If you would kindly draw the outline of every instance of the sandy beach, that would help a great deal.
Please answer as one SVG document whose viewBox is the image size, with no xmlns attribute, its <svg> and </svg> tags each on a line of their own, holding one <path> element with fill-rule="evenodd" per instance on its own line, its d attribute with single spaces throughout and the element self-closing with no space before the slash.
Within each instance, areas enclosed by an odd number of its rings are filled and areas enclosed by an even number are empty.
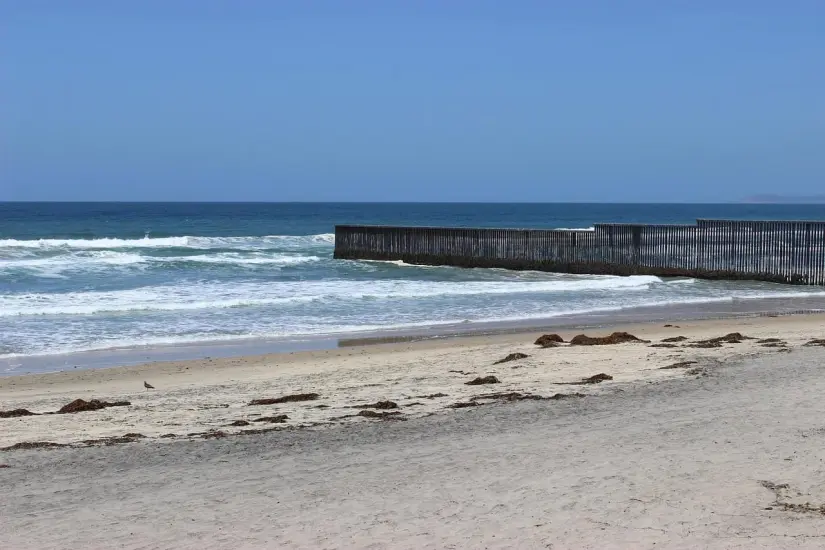
<svg viewBox="0 0 825 550">
<path fill-rule="evenodd" d="M 598 395 L 611 387 L 680 377 L 708 365 L 763 353 L 782 353 L 820 337 L 823 314 L 727 320 L 618 326 L 589 330 L 590 336 L 604 336 L 616 331 L 627 332 L 645 341 L 611 345 L 569 345 L 578 330 L 559 333 L 565 342 L 546 349 L 534 344 L 540 333 L 523 333 L 357 346 L 325 351 L 145 364 L 141 366 L 78 370 L 0 378 L 0 411 L 24 409 L 37 415 L 1 419 L 0 448 L 27 442 L 78 444 L 138 433 L 142 439 L 179 439 L 241 434 L 248 430 L 323 427 L 374 420 L 357 415 L 362 410 L 382 411 L 403 420 L 448 411 L 467 402 L 480 404 L 501 400 L 486 395 L 517 393 L 540 398 L 569 394 Z M 75 414 L 48 415 L 76 399 L 130 404 Z M 747 338 L 740 342 L 705 345 L 700 342 L 736 331 Z M 312 399 L 264 405 L 249 405 L 253 400 L 276 399 L 298 395 L 318 396 Z M 597 384 L 575 384 L 582 379 L 603 373 L 613 378 Z M 499 383 L 467 385 L 473 379 L 494 376 Z M 388 401 L 398 406 L 386 409 L 365 406 Z M 528 357 L 496 364 L 514 352 Z M 759 340 L 779 336 L 779 343 Z M 684 368 L 662 368 L 682 363 Z M 154 389 L 143 388 L 146 380 Z"/>
<path fill-rule="evenodd" d="M 570 345 L 574 333 L 559 333 L 566 343 L 544 348 L 533 343 L 540 334 L 518 334 L 358 346 L 327 351 L 169 363 L 0 378 L 0 410 L 25 409 L 38 415 L 0 419 L 0 448 L 16 447 L 0 454 L 0 474 L 6 497 L 0 507 L 4 523 L 0 546 L 12 548 L 61 548 L 69 524 L 76 544 L 91 548 L 512 548 L 819 548 L 825 492 L 821 447 L 825 406 L 820 368 L 825 349 L 805 344 L 822 337 L 823 315 L 795 316 L 607 327 L 587 333 L 599 337 L 621 330 L 646 341 L 606 345 Z M 71 414 L 48 414 L 76 399 L 130 402 L 126 405 Z M 67 446 L 53 449 L 19 449 L 24 443 L 47 442 Z M 297 396 L 271 405 L 250 405 L 253 400 Z M 746 338 L 720 342 L 709 340 L 737 332 Z M 471 380 L 493 376 L 498 383 L 467 385 Z M 514 352 L 528 357 L 495 364 Z"/>
</svg>

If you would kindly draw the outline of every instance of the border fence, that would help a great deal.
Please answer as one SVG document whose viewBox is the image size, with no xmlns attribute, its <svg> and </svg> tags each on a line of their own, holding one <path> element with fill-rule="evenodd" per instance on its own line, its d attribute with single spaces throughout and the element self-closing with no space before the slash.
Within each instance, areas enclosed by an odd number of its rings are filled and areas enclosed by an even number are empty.
<svg viewBox="0 0 825 550">
<path fill-rule="evenodd" d="M 754 280 L 805 285 L 825 285 L 825 221 L 762 221 L 699 220 L 694 225 L 597 224 L 593 230 L 566 230 L 374 226 L 338 225 L 335 229 L 335 259 L 401 261 L 412 264 L 514 269 L 580 274 L 684 276 L 709 279 Z"/>
</svg>

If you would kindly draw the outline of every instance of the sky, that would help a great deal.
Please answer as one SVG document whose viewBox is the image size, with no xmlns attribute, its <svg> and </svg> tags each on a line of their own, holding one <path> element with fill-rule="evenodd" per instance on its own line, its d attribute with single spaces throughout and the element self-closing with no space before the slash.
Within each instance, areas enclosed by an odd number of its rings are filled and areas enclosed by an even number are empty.
<svg viewBox="0 0 825 550">
<path fill-rule="evenodd" d="M 384 0 L 276 1 L 144 0 L 140 2 L 0 0 L 0 200 L 345 201 L 725 202 L 759 194 L 811 195 L 825 192 L 825 2 L 797 0 L 656 0 L 506 1 Z"/>
</svg>

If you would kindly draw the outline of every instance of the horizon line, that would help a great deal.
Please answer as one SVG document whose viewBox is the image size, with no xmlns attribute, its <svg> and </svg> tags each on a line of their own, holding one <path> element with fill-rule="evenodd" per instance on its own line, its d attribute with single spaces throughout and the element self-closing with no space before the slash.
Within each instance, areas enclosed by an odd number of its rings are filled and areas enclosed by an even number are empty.
<svg viewBox="0 0 825 550">
<path fill-rule="evenodd" d="M 576 204 L 599 205 L 662 205 L 668 204 L 689 205 L 791 205 L 799 206 L 810 205 L 825 205 L 825 199 L 799 202 L 787 201 L 762 201 L 749 199 L 716 202 L 694 201 L 559 201 L 355 201 L 351 200 L 339 201 L 288 201 L 266 200 L 260 201 L 238 200 L 220 200 L 208 201 L 186 200 L 38 200 L 0 200 L 0 204 L 328 204 L 381 204 L 385 205 L 394 204 L 490 204 L 527 205 Z"/>
</svg>

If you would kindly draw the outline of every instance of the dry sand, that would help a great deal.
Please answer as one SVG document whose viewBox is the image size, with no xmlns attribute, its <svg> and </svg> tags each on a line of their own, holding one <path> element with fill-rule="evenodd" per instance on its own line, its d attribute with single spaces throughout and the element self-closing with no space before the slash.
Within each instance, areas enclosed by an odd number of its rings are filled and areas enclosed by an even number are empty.
<svg viewBox="0 0 825 550">
<path fill-rule="evenodd" d="M 824 348 L 803 347 L 809 339 L 824 337 L 823 315 L 767 318 L 620 327 L 654 343 L 681 334 L 689 339 L 669 349 L 638 343 L 605 346 L 538 348 L 531 343 L 539 335 L 522 334 L 372 346 L 313 353 L 170 363 L 0 379 L 0 410 L 26 408 L 36 412 L 53 411 L 75 398 L 132 401 L 132 406 L 72 414 L 0 419 L 0 447 L 31 440 L 70 443 L 137 432 L 148 438 L 123 445 L 0 452 L 0 484 L 0 548 L 554 548 L 820 548 L 825 546 L 825 450 Z M 584 398 L 512 402 L 480 399 L 489 405 L 452 411 L 449 405 L 488 393 L 512 391 L 543 396 L 583 392 Z M 358 412 L 351 406 L 388 399 L 397 403 L 406 423 L 360 418 L 330 419 Z M 708 349 L 684 346 L 735 331 L 756 338 L 781 338 L 789 347 L 765 348 L 755 340 Z M 257 407 L 246 405 L 252 399 L 306 392 L 319 393 L 316 401 Z M 286 424 L 253 423 L 247 427 L 226 427 L 233 420 L 288 414 Z M 566 385 L 599 372 L 614 378 L 597 385 Z M 228 437 L 181 441 L 186 433 L 221 431 Z M 467 386 L 465 381 L 490 374 L 500 378 L 500 384 Z M 524 360 L 492 364 L 513 351 L 531 355 Z M 278 431 L 253 435 L 233 435 L 262 425 Z M 686 368 L 660 369 L 687 360 L 698 362 Z M 167 432 L 179 435 L 173 440 L 154 439 Z M 439 393 L 447 396 L 428 400 L 417 396 Z M 157 387 L 144 392 L 144 379 Z M 614 329 L 587 332 L 603 335 Z"/>
</svg>

